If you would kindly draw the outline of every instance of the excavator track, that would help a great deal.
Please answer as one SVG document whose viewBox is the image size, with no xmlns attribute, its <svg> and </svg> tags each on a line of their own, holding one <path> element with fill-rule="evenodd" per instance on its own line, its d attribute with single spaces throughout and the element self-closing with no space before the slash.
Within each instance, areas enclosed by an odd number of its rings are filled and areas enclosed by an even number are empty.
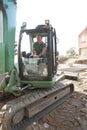
<svg viewBox="0 0 87 130">
<path fill-rule="evenodd" d="M 55 86 L 51 88 L 47 89 L 41 89 L 29 90 L 24 93 L 26 94 L 17 98 L 13 99 L 5 104 L 4 102 L 4 104 L 0 106 L 0 128 L 1 126 L 0 130 L 24 130 L 27 126 L 36 121 L 46 114 L 53 110 L 54 109 L 66 100 L 71 96 L 74 90 L 74 85 L 70 82 L 66 81 L 68 80 L 64 80 L 57 83 L 57 81 L 55 85 Z"/>
</svg>

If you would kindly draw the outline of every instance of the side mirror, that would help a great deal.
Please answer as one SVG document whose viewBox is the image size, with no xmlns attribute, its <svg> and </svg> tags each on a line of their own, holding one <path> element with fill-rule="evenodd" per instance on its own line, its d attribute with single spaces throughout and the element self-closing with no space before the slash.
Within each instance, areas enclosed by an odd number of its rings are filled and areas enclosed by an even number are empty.
<svg viewBox="0 0 87 130">
<path fill-rule="evenodd" d="M 21 29 L 25 29 L 27 25 L 27 23 L 25 22 L 23 22 L 21 28 Z"/>
</svg>

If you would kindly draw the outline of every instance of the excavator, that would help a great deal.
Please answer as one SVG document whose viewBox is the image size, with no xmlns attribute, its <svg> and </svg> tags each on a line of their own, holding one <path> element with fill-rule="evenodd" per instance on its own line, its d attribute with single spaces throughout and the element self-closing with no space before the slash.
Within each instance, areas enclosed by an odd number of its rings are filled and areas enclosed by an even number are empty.
<svg viewBox="0 0 87 130">
<path fill-rule="evenodd" d="M 24 24 L 20 27 L 20 34 L 19 34 L 17 62 L 15 63 L 14 59 L 15 55 L 15 43 L 16 21 L 16 12 L 17 2 L 14 0 L 0 0 L 0 130 L 23 130 L 29 125 L 34 122 L 38 120 L 43 116 L 50 112 L 58 106 L 69 98 L 73 94 L 74 90 L 74 86 L 72 82 L 68 82 L 65 80 L 60 80 L 61 75 L 57 75 L 58 67 L 58 59 L 57 42 L 56 31 L 54 27 L 53 28 L 48 19 L 47 21 L 46 19 L 45 23 L 37 26 L 33 29 L 27 29 L 26 23 L 22 23 Z M 34 57 L 32 53 L 33 44 L 36 40 L 36 36 L 39 34 L 42 36 L 43 40 L 46 44 L 47 48 L 46 55 L 46 57 L 42 58 L 44 57 L 34 58 Z"/>
</svg>

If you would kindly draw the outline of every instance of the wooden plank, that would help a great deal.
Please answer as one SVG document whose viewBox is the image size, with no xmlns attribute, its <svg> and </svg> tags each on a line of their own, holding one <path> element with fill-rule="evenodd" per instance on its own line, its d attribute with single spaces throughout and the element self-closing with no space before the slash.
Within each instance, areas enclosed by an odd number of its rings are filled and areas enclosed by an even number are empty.
<svg viewBox="0 0 87 130">
<path fill-rule="evenodd" d="M 76 72 L 72 73 L 74 72 L 65 72 L 65 77 L 66 79 L 77 80 L 78 82 L 79 78 L 79 73 L 74 73 Z"/>
<path fill-rule="evenodd" d="M 58 71 L 57 75 L 58 74 L 64 73 L 62 74 L 64 74 L 66 79 L 77 80 L 78 82 L 79 78 L 79 73 L 78 72 L 74 72 L 62 71 Z"/>
</svg>

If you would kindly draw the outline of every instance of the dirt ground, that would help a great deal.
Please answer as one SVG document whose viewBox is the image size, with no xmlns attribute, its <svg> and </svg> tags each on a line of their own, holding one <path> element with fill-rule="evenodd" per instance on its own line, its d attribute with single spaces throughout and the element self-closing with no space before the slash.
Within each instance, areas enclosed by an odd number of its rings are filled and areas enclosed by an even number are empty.
<svg viewBox="0 0 87 130">
<path fill-rule="evenodd" d="M 73 83 L 75 88 L 74 92 L 72 96 L 73 97 L 71 97 L 58 107 L 50 113 L 47 115 L 46 115 L 37 122 L 35 122 L 30 126 L 28 126 L 26 130 L 87 130 L 87 70 L 86 68 L 83 70 L 78 71 L 79 75 L 78 81 L 76 81 L 72 80 Z"/>
</svg>

